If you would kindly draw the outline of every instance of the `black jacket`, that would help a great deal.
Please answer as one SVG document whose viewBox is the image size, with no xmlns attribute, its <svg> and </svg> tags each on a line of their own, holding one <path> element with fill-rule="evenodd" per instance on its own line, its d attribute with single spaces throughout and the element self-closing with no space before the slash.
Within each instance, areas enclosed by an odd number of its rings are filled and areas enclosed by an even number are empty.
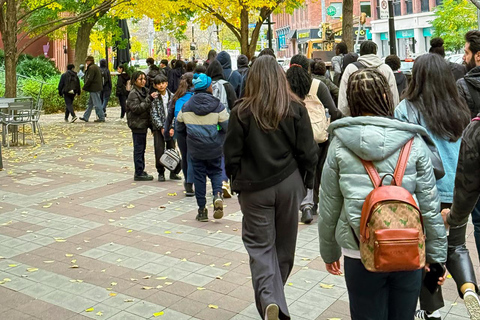
<svg viewBox="0 0 480 320">
<path fill-rule="evenodd" d="M 404 73 L 403 73 L 399 71 L 394 71 L 394 74 L 396 82 L 399 95 L 400 96 L 401 96 L 403 91 L 407 88 L 407 79 Z"/>
<path fill-rule="evenodd" d="M 69 94 L 69 91 L 72 90 L 74 91 L 73 95 L 80 95 L 81 91 L 80 86 L 80 82 L 79 80 L 76 72 L 72 70 L 66 70 L 68 71 L 61 75 L 60 81 L 58 87 L 58 92 L 61 97 L 65 94 Z"/>
<path fill-rule="evenodd" d="M 219 61 L 215 60 L 213 60 L 210 64 L 210 65 L 206 72 L 207 76 L 211 77 L 213 81 L 217 81 L 222 79 L 225 80 L 222 67 Z M 228 109 L 231 110 L 234 106 L 236 99 L 237 101 L 237 96 L 235 91 L 232 85 L 228 82 L 227 82 L 223 84 L 227 95 Z"/>
<path fill-rule="evenodd" d="M 171 70 L 170 70 L 168 78 L 168 89 L 173 93 L 175 93 L 178 88 L 180 81 L 181 76 L 186 72 L 182 69 L 184 68 L 176 68 Z"/>
<path fill-rule="evenodd" d="M 464 65 L 456 63 L 450 62 L 448 62 L 450 68 L 454 76 L 456 82 L 457 81 L 464 77 L 467 72 L 466 68 Z"/>
<path fill-rule="evenodd" d="M 85 80 L 83 88 L 84 91 L 91 92 L 101 92 L 103 88 L 102 74 L 101 73 L 100 69 L 96 64 L 92 63 L 87 67 L 85 74 Z"/>
<path fill-rule="evenodd" d="M 249 68 L 248 63 L 249 65 L 248 57 L 245 55 L 239 55 L 237 59 L 237 71 L 242 75 L 240 76 L 245 77 L 248 72 Z"/>
<path fill-rule="evenodd" d="M 471 117 L 474 118 L 480 111 L 480 66 L 474 68 L 467 73 L 464 78 L 457 81 L 457 86 L 459 93 L 465 100 L 471 112 Z"/>
<path fill-rule="evenodd" d="M 324 83 L 327 87 L 328 88 L 333 100 L 336 106 L 338 103 L 339 88 L 330 80 L 330 78 L 324 75 L 323 76 L 319 75 L 313 75 L 313 78 L 317 79 Z"/>
<path fill-rule="evenodd" d="M 228 130 L 224 147 L 226 173 L 232 180 L 232 190 L 239 192 L 244 191 L 256 191 L 266 189 L 279 183 L 288 177 L 298 168 L 304 180 L 304 184 L 308 188 L 313 189 L 315 168 L 318 160 L 318 147 L 313 138 L 313 134 L 307 110 L 303 105 L 292 103 L 291 108 L 292 114 L 280 122 L 278 129 L 266 132 L 259 128 L 251 113 L 241 115 L 239 120 L 238 107 L 231 112 Z"/>
<path fill-rule="evenodd" d="M 217 56 L 216 60 L 221 63 L 223 70 L 225 80 L 226 80 L 232 85 L 237 96 L 241 96 L 242 86 L 242 77 L 238 71 L 232 69 L 231 63 L 231 59 L 230 55 L 226 52 L 222 50 Z M 209 63 L 211 64 L 213 62 L 213 61 Z"/>
<path fill-rule="evenodd" d="M 147 74 L 146 75 L 146 83 L 145 87 L 146 87 L 148 92 L 150 93 L 154 91 L 153 90 L 154 80 L 156 76 L 161 74 L 162 72 L 159 67 L 155 65 L 151 65 Z"/>
<path fill-rule="evenodd" d="M 116 96 L 127 96 L 130 94 L 129 93 L 126 88 L 126 83 L 127 85 L 128 80 L 130 80 L 130 76 L 126 73 L 122 73 L 118 75 L 116 87 Z"/>
<path fill-rule="evenodd" d="M 102 91 L 105 92 L 110 92 L 112 91 L 112 87 L 111 74 L 108 68 L 108 65 L 106 60 L 105 59 L 101 59 L 100 62 L 100 68 L 102 75 L 102 80 L 103 86 Z"/>
<path fill-rule="evenodd" d="M 130 129 L 135 133 L 147 133 L 147 129 L 151 127 L 150 112 L 152 99 L 150 95 L 148 95 L 146 88 L 140 88 L 134 85 L 130 93 L 129 93 L 126 105 L 127 122 Z"/>
</svg>

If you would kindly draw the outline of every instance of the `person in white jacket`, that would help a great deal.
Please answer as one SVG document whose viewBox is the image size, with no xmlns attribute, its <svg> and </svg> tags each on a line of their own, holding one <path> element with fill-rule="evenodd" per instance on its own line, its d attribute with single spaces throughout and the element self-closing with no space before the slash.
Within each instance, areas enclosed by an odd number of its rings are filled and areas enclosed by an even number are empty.
<svg viewBox="0 0 480 320">
<path fill-rule="evenodd" d="M 372 41 L 364 41 L 360 47 L 360 56 L 357 62 L 349 64 L 345 69 L 340 82 L 338 104 L 338 108 L 344 116 L 350 116 L 350 112 L 346 95 L 349 76 L 359 69 L 364 68 L 375 68 L 383 74 L 386 78 L 393 96 L 394 105 L 398 105 L 399 101 L 399 95 L 394 74 L 391 68 L 383 62 L 377 55 L 377 45 Z"/>
</svg>

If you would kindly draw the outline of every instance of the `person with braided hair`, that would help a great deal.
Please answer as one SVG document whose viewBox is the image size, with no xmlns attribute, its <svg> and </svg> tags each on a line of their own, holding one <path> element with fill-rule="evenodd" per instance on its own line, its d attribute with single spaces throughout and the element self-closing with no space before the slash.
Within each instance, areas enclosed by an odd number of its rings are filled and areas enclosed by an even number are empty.
<svg viewBox="0 0 480 320">
<path fill-rule="evenodd" d="M 422 270 L 395 272 L 370 272 L 363 266 L 359 249 L 361 212 L 366 197 L 374 188 L 361 160 L 372 161 L 381 177 L 395 171 L 400 151 L 407 142 L 413 139 L 402 186 L 415 196 L 422 214 L 426 235 L 426 259 L 428 263 L 445 263 L 447 249 L 446 232 L 439 209 L 439 199 L 432 166 L 425 143 L 420 135 L 428 135 L 423 127 L 393 119 L 395 102 L 386 77 L 377 69 L 367 68 L 356 71 L 349 77 L 346 96 L 351 117 L 346 117 L 336 121 L 329 126 L 330 144 L 321 179 L 320 205 L 318 225 L 321 256 L 325 263 L 327 272 L 336 275 L 341 275 L 340 257 L 344 255 L 344 272 L 350 303 L 350 311 L 352 320 L 412 320 L 421 288 Z M 391 178 L 386 176 L 384 184 L 391 184 Z"/>
<path fill-rule="evenodd" d="M 303 55 L 299 54 L 292 57 L 290 67 L 287 73 L 287 79 L 293 92 L 302 100 L 306 97 L 314 83 L 313 79 L 309 71 L 310 61 Z M 318 144 L 319 148 L 318 156 L 319 160 L 315 172 L 315 181 L 314 188 L 307 191 L 307 196 L 302 203 L 300 208 L 302 212 L 301 222 L 308 224 L 313 221 L 313 215 L 317 214 L 319 194 L 320 179 L 324 162 L 328 147 L 328 141 Z M 327 86 L 322 82 L 316 79 L 318 85 L 317 96 L 327 112 L 331 115 L 331 121 L 334 121 L 342 117 L 342 113 L 338 110 Z"/>
</svg>

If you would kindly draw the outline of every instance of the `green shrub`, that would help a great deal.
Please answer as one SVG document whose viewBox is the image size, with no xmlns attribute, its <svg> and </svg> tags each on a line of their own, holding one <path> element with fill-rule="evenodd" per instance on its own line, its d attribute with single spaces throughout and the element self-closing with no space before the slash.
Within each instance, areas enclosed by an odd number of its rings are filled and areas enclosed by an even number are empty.
<svg viewBox="0 0 480 320">
<path fill-rule="evenodd" d="M 54 62 L 42 56 L 31 58 L 26 55 L 22 56 L 17 64 L 17 74 L 27 77 L 32 78 L 39 78 L 45 80 L 56 75 L 60 73 L 58 69 L 55 66 Z"/>
<path fill-rule="evenodd" d="M 0 49 L 0 67 L 3 67 L 4 65 L 5 58 L 5 54 L 4 50 Z"/>
</svg>

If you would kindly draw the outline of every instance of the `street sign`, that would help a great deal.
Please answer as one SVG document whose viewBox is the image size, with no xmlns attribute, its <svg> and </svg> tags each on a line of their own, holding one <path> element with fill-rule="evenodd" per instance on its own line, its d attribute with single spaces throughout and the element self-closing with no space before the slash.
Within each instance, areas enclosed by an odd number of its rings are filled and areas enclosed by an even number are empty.
<svg viewBox="0 0 480 320">
<path fill-rule="evenodd" d="M 334 6 L 330 6 L 328 7 L 327 7 L 326 11 L 327 15 L 331 16 L 335 16 L 337 12 L 336 8 Z"/>
<path fill-rule="evenodd" d="M 380 3 L 380 19 L 387 19 L 389 18 L 388 1 L 386 0 L 381 0 Z"/>
</svg>

